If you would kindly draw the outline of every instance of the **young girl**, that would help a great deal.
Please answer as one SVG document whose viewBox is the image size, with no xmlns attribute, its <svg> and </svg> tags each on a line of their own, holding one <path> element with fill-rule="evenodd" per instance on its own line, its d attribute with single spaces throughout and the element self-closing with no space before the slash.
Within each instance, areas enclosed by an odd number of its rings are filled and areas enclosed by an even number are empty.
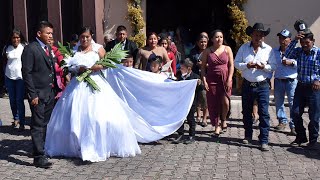
<svg viewBox="0 0 320 180">
<path fill-rule="evenodd" d="M 132 68 L 133 66 L 133 61 L 134 63 L 133 58 L 133 56 L 131 55 L 129 55 L 124 59 L 122 61 L 123 66 Z"/>
<path fill-rule="evenodd" d="M 162 66 L 162 58 L 160 56 L 156 56 L 156 57 L 151 59 L 151 63 L 150 66 L 151 72 L 158 74 L 160 74 L 166 76 L 167 76 L 167 74 L 163 72 L 161 72 Z"/>
<path fill-rule="evenodd" d="M 169 41 L 168 38 L 164 38 L 160 40 L 160 46 L 164 47 L 167 51 L 169 59 L 172 60 L 171 67 L 171 71 L 168 72 L 173 72 L 175 76 L 176 74 L 176 59 L 174 54 L 171 50 L 169 45 Z"/>
</svg>

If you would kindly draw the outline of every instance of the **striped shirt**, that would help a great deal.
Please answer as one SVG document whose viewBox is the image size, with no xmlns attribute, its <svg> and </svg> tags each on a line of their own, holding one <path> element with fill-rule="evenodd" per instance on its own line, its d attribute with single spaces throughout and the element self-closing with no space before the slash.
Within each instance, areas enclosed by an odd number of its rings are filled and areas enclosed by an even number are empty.
<svg viewBox="0 0 320 180">
<path fill-rule="evenodd" d="M 304 53 L 303 49 L 300 47 L 295 47 L 298 42 L 297 40 L 293 40 L 286 49 L 285 56 L 291 59 L 296 59 L 297 63 L 298 81 L 303 82 L 301 83 L 311 84 L 315 81 L 320 80 L 320 49 L 314 45 L 311 49 L 309 54 Z"/>
</svg>

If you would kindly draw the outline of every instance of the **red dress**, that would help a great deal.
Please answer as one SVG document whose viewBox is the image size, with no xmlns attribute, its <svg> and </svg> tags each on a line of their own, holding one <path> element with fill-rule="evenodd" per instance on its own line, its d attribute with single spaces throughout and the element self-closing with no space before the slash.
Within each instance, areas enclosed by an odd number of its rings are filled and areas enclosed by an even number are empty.
<svg viewBox="0 0 320 180">
<path fill-rule="evenodd" d="M 176 59 L 174 53 L 170 51 L 166 52 L 168 53 L 168 56 L 171 61 L 172 59 L 171 68 L 173 72 L 175 76 L 176 74 Z"/>
<path fill-rule="evenodd" d="M 66 84 L 66 82 L 63 75 L 63 70 L 60 66 L 59 64 L 60 64 L 63 59 L 63 57 L 57 47 L 53 46 L 51 47 L 54 54 L 57 60 L 57 62 L 55 64 L 56 77 L 58 86 L 62 91 L 57 94 L 56 98 L 59 98 L 61 96 L 62 92 L 65 88 Z"/>
<path fill-rule="evenodd" d="M 206 78 L 209 88 L 209 92 L 206 93 L 207 97 L 207 101 L 210 119 L 213 126 L 217 124 L 221 114 L 222 110 L 222 104 L 221 106 L 222 98 L 223 96 L 227 96 L 230 101 L 231 91 L 227 91 L 226 86 L 227 81 L 229 72 L 228 67 L 228 63 L 229 59 L 225 49 L 219 56 L 211 50 L 211 51 L 208 56 L 208 61 L 207 74 Z"/>
</svg>

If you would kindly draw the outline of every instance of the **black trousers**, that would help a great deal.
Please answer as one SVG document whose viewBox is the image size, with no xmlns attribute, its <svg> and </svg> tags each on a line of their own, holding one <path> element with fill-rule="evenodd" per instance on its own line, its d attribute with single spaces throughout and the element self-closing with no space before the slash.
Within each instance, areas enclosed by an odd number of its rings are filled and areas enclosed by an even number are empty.
<svg viewBox="0 0 320 180">
<path fill-rule="evenodd" d="M 196 110 L 196 106 L 193 104 L 187 116 L 187 120 L 189 127 L 189 136 L 195 136 L 195 132 L 196 124 L 194 116 Z M 182 126 L 177 130 L 179 131 L 177 131 L 179 135 L 183 135 L 184 129 L 184 124 L 182 124 Z"/>
<path fill-rule="evenodd" d="M 30 104 L 31 114 L 32 112 L 31 123 L 31 134 L 33 145 L 33 154 L 35 158 L 40 156 L 44 156 L 45 154 L 44 148 L 46 136 L 47 124 L 48 124 L 55 104 L 54 93 L 53 91 L 49 96 L 44 99 L 39 99 L 38 105 L 34 106 Z"/>
</svg>

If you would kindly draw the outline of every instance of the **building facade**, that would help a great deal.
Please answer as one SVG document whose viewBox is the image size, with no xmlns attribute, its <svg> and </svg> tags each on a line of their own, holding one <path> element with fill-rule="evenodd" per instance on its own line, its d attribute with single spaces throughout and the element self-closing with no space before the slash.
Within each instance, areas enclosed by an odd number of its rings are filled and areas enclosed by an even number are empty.
<svg viewBox="0 0 320 180">
<path fill-rule="evenodd" d="M 39 21 L 44 20 L 50 21 L 54 27 L 54 36 L 55 40 L 60 42 L 69 41 L 71 37 L 71 35 L 78 32 L 82 26 L 90 26 L 94 28 L 95 32 L 95 38 L 99 43 L 103 42 L 103 25 L 102 20 L 104 17 L 104 0 L 3 0 L 0 9 L 0 47 L 2 48 L 7 40 L 10 30 L 14 27 L 20 29 L 28 41 L 32 41 L 35 37 L 36 33 L 36 26 Z"/>
<path fill-rule="evenodd" d="M 29 41 L 34 39 L 36 33 L 34 28 L 39 20 L 49 20 L 54 26 L 54 36 L 57 41 L 65 42 L 70 40 L 71 35 L 78 32 L 81 27 L 85 25 L 93 27 L 95 31 L 95 40 L 99 43 L 103 43 L 103 33 L 108 30 L 114 34 L 117 25 L 125 25 L 128 29 L 129 35 L 131 31 L 130 22 L 126 19 L 128 0 L 2 0 L 2 4 L 0 8 L 0 48 L 4 46 L 11 28 L 16 27 L 20 29 Z M 167 28 L 172 29 L 179 26 L 186 26 L 191 32 L 194 28 L 194 34 L 200 31 L 210 31 L 217 28 L 224 30 L 227 34 L 232 27 L 232 23 L 226 10 L 228 4 L 231 0 L 214 1 L 206 0 L 193 1 L 175 0 L 141 0 L 141 6 L 146 24 L 145 31 L 154 31 L 159 32 L 163 29 Z M 316 0 L 309 0 L 305 1 L 297 0 L 271 0 L 267 1 L 261 0 L 248 0 L 244 7 L 245 12 L 251 26 L 256 22 L 262 22 L 266 26 L 271 28 L 271 32 L 266 41 L 269 45 L 277 46 L 277 39 L 276 35 L 281 29 L 286 28 L 290 30 L 295 34 L 293 27 L 295 20 L 300 19 L 304 19 L 315 33 L 316 45 L 320 47 L 320 15 L 317 9 L 320 5 L 320 1 Z"/>
</svg>

